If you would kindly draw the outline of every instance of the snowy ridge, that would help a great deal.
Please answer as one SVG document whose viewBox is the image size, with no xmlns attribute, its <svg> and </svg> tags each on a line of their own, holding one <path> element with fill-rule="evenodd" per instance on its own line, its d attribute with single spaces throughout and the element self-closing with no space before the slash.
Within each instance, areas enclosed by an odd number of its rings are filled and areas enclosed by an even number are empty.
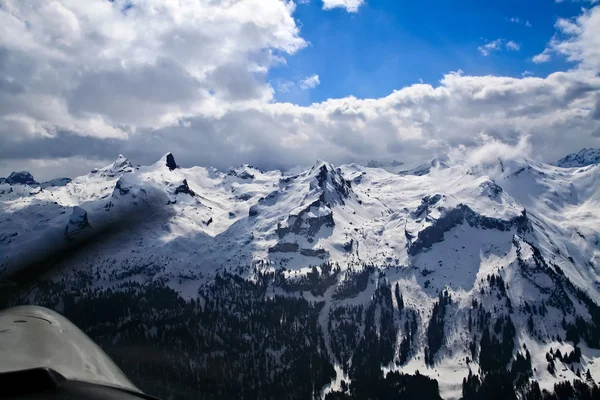
<svg viewBox="0 0 600 400">
<path fill-rule="evenodd" d="M 582 167 L 594 164 L 600 163 L 600 149 L 589 149 L 585 148 L 576 153 L 572 153 L 557 161 L 555 165 L 560 167 L 567 168 Z"/>
<path fill-rule="evenodd" d="M 507 357 L 518 356 L 524 344 L 530 352 L 535 370 L 531 378 L 550 391 L 559 381 L 577 379 L 575 368 L 589 371 L 594 379 L 600 380 L 600 332 L 596 316 L 600 299 L 600 165 L 567 169 L 523 159 L 475 166 L 453 165 L 435 162 L 415 173 L 402 173 L 352 164 L 336 167 L 322 160 L 304 172 L 290 176 L 245 165 L 225 172 L 203 167 L 179 168 L 170 152 L 153 165 L 135 167 L 122 155 L 112 164 L 60 186 L 46 186 L 0 183 L 0 275 L 7 280 L 24 268 L 52 256 L 60 270 L 60 280 L 87 271 L 94 275 L 93 287 L 114 287 L 125 282 L 164 282 L 186 298 L 194 298 L 219 275 L 233 273 L 253 282 L 270 273 L 282 276 L 269 284 L 269 295 L 284 295 L 324 303 L 318 319 L 330 360 L 347 381 L 352 356 L 334 330 L 361 307 L 365 316 L 373 315 L 375 327 L 359 323 L 355 337 L 368 336 L 371 328 L 381 335 L 386 314 L 392 309 L 394 333 L 391 359 L 383 364 L 383 371 L 419 372 L 438 379 L 443 398 L 461 398 L 463 377 L 488 371 L 485 355 L 473 356 L 471 346 L 484 346 L 486 327 L 495 324 L 497 337 L 516 328 Z M 548 373 L 546 354 L 550 348 L 574 351 L 576 343 L 563 340 L 577 329 L 582 356 L 575 364 L 566 362 L 559 374 Z M 431 325 L 441 324 L 441 344 L 430 337 Z M 341 389 L 339 375 L 322 394 Z M 389 289 L 397 287 L 399 296 L 386 297 Z M 60 256 L 67 249 L 79 249 L 65 257 Z"/>
</svg>

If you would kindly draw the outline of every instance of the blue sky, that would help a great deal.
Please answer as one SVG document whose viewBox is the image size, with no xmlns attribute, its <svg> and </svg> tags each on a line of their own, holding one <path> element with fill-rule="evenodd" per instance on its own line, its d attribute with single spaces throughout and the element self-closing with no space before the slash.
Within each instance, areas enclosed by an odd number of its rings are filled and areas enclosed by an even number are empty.
<svg viewBox="0 0 600 400">
<path fill-rule="evenodd" d="M 555 32 L 554 24 L 558 18 L 569 18 L 579 15 L 586 3 L 565 1 L 558 3 L 551 0 L 508 0 L 492 2 L 469 0 L 448 1 L 432 0 L 427 2 L 384 0 L 367 0 L 355 14 L 340 8 L 324 11 L 320 0 L 312 0 L 306 4 L 298 4 L 294 15 L 300 27 L 302 37 L 311 44 L 286 60 L 287 64 L 270 70 L 270 78 L 276 91 L 276 99 L 304 105 L 325 100 L 353 95 L 359 98 L 376 98 L 388 95 L 394 90 L 419 82 L 419 78 L 435 86 L 446 72 L 461 70 L 467 75 L 496 75 L 520 77 L 523 72 L 530 71 L 536 76 L 545 76 L 554 71 L 567 69 L 572 66 L 556 56 L 550 63 L 536 64 L 531 61 L 532 57 L 542 52 Z M 319 75 L 320 85 L 312 90 L 278 90 L 277 82 L 298 80 L 315 74 Z M 477 48 L 497 39 L 516 42 L 520 47 L 519 52 L 503 49 L 484 56 Z M 517 18 L 519 22 L 510 21 Z"/>
</svg>

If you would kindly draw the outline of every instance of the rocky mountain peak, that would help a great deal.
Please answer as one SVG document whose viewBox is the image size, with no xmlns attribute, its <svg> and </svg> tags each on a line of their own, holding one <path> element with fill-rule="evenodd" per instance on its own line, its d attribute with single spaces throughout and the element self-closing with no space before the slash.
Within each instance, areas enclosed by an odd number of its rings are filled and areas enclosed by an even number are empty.
<svg viewBox="0 0 600 400">
<path fill-rule="evenodd" d="M 119 154 L 119 155 L 113 164 L 112 163 L 111 169 L 114 171 L 121 171 L 126 169 L 133 168 L 133 166 L 128 159 L 121 154 Z"/>
<path fill-rule="evenodd" d="M 179 168 L 179 167 L 175 161 L 175 159 L 172 153 L 167 153 L 164 157 L 166 166 L 171 170 L 173 170 Z"/>
<path fill-rule="evenodd" d="M 260 170 L 248 164 L 244 164 L 236 168 L 229 169 L 226 173 L 227 175 L 237 177 L 244 180 L 250 180 L 255 178 L 255 173 Z"/>
<path fill-rule="evenodd" d="M 120 154 L 115 161 L 111 164 L 103 168 L 91 170 L 92 174 L 96 174 L 97 173 L 101 176 L 109 177 L 113 177 L 127 173 L 134 172 L 135 168 L 127 158 Z"/>
<path fill-rule="evenodd" d="M 312 176 L 311 184 L 311 189 L 317 189 L 321 190 L 321 201 L 330 206 L 337 204 L 345 204 L 345 199 L 349 198 L 352 192 L 351 185 L 342 175 L 341 171 L 329 163 L 323 161 L 319 161 L 311 168 L 310 173 Z"/>
<path fill-rule="evenodd" d="M 13 171 L 5 181 L 5 182 L 12 185 L 14 184 L 31 185 L 36 185 L 37 183 L 31 173 L 24 171 L 14 172 Z"/>
<path fill-rule="evenodd" d="M 570 168 L 581 167 L 589 165 L 596 164 L 600 163 L 600 149 L 584 148 L 578 152 L 569 154 L 561 159 L 555 163 L 556 166 L 566 168 Z"/>
</svg>

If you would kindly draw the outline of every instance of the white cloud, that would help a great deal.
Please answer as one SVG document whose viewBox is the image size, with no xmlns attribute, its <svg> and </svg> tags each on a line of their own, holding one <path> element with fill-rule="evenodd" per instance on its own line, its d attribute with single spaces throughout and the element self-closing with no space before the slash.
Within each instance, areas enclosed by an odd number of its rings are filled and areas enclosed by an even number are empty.
<svg viewBox="0 0 600 400">
<path fill-rule="evenodd" d="M 478 47 L 479 52 L 484 56 L 489 56 L 492 52 L 496 52 L 504 50 L 511 51 L 520 51 L 520 45 L 513 41 L 506 41 L 504 38 L 500 38 L 489 42 L 482 46 Z"/>
<path fill-rule="evenodd" d="M 328 10 L 335 8 L 345 8 L 349 12 L 354 12 L 352 13 L 358 12 L 359 7 L 366 2 L 363 0 L 323 0 L 323 9 Z"/>
<path fill-rule="evenodd" d="M 316 87 L 320 84 L 320 80 L 318 74 L 314 74 L 308 77 L 298 79 L 296 82 L 292 81 L 278 79 L 274 81 L 277 91 L 281 93 L 285 93 L 296 92 L 300 90 L 305 90 L 312 89 Z"/>
<path fill-rule="evenodd" d="M 513 41 L 508 41 L 505 46 L 506 49 L 510 51 L 519 51 L 520 49 L 520 45 Z"/>
<path fill-rule="evenodd" d="M 522 135 L 516 142 L 511 144 L 500 141 L 495 138 L 484 133 L 481 133 L 474 138 L 478 145 L 475 149 L 462 146 L 458 146 L 449 151 L 448 156 L 453 164 L 462 164 L 468 167 L 477 167 L 483 165 L 498 165 L 498 159 L 502 159 L 505 162 L 511 160 L 517 160 L 532 157 L 532 148 L 529 135 Z M 495 175 L 494 171 L 488 170 L 486 172 Z M 497 171 L 498 175 L 502 171 Z"/>
<path fill-rule="evenodd" d="M 549 51 L 545 50 L 545 51 L 539 54 L 535 55 L 532 59 L 533 62 L 536 63 L 544 63 L 550 61 L 551 58 L 550 53 Z"/>
<path fill-rule="evenodd" d="M 583 67 L 598 71 L 600 70 L 600 6 L 585 12 L 575 20 L 559 19 L 556 24 L 556 28 L 564 35 L 564 39 L 556 38 L 550 44 L 550 49 L 557 53 L 565 55 L 569 61 L 577 62 Z"/>
<path fill-rule="evenodd" d="M 567 60 L 578 64 L 578 67 L 600 72 L 600 5 L 588 10 L 584 10 L 582 14 L 575 18 L 571 19 L 559 18 L 555 24 L 558 34 L 554 36 L 542 53 L 536 55 L 532 60 L 537 63 L 550 61 L 551 54 L 558 54 L 566 56 Z"/>
<path fill-rule="evenodd" d="M 34 118 L 42 124 L 86 135 L 127 136 L 126 126 L 167 126 L 180 118 L 202 112 L 220 112 L 231 104 L 272 100 L 274 89 L 264 80 L 269 68 L 283 61 L 282 55 L 294 53 L 306 45 L 292 16 L 295 3 L 278 0 L 247 0 L 239 2 L 205 2 L 182 0 L 125 0 L 85 2 L 77 0 L 59 0 L 44 2 L 29 0 L 5 0 L 0 10 L 0 76 L 15 83 L 11 94 L 0 93 L 0 120 L 18 112 Z M 119 132 L 112 132 L 106 126 L 113 126 Z M 122 11 L 127 4 L 133 5 L 126 11 Z"/>
<path fill-rule="evenodd" d="M 520 75 L 523 77 L 527 77 L 535 75 L 532 73 L 534 72 L 528 71 L 530 70 L 526 70 Z"/>
<path fill-rule="evenodd" d="M 504 39 L 497 39 L 495 40 L 490 42 L 485 44 L 485 45 L 478 47 L 478 49 L 482 55 L 487 56 L 492 52 L 500 50 L 502 45 L 504 41 Z"/>
<path fill-rule="evenodd" d="M 312 89 L 319 85 L 320 81 L 319 76 L 316 74 L 301 80 L 299 84 L 301 88 L 305 90 L 308 89 Z"/>
<path fill-rule="evenodd" d="M 294 3 L 277 0 L 250 0 L 226 3 L 179 0 L 136 0 L 127 12 L 120 10 L 125 2 L 81 2 L 77 0 L 47 2 L 4 0 L 0 19 L 0 172 L 28 168 L 36 175 L 72 171 L 72 175 L 90 167 L 84 160 L 108 160 L 122 152 L 140 165 L 153 162 L 170 150 L 181 165 L 212 165 L 222 168 L 246 162 L 267 168 L 311 164 L 317 159 L 326 159 L 336 164 L 373 158 L 419 161 L 461 146 L 467 151 L 481 145 L 483 136 L 490 142 L 518 145 L 526 134 L 532 155 L 548 160 L 556 160 L 569 151 L 598 145 L 593 133 L 600 131 L 600 77 L 589 66 L 594 65 L 593 32 L 597 31 L 587 14 L 572 22 L 573 26 L 556 24 L 560 33 L 571 32 L 552 52 L 568 50 L 579 67 L 544 77 L 467 76 L 460 72 L 448 73 L 436 84 L 412 84 L 381 98 L 361 99 L 348 97 L 305 106 L 274 102 L 274 89 L 300 90 L 301 82 L 269 82 L 269 70 L 306 45 L 293 18 Z M 503 39 L 496 46 L 505 51 L 508 42 Z"/>
</svg>

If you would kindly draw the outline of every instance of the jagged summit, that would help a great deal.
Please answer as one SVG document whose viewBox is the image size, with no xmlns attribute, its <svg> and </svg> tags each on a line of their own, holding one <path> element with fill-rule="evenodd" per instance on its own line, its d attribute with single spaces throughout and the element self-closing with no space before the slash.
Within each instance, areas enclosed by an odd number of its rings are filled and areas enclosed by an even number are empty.
<svg viewBox="0 0 600 400">
<path fill-rule="evenodd" d="M 320 200 L 329 206 L 332 206 L 336 204 L 345 204 L 345 200 L 351 196 L 352 190 L 350 182 L 345 179 L 340 169 L 336 169 L 332 164 L 324 161 L 319 161 L 310 169 L 309 176 L 311 177 L 310 184 L 311 190 L 320 190 Z"/>
<path fill-rule="evenodd" d="M 257 173 L 263 172 L 261 170 L 251 165 L 247 164 L 244 164 L 235 168 L 230 168 L 226 173 L 227 175 L 239 178 L 245 180 L 254 179 Z"/>
<path fill-rule="evenodd" d="M 111 169 L 114 171 L 123 171 L 127 169 L 133 168 L 133 166 L 128 159 L 121 154 L 119 154 L 119 155 L 113 164 L 112 163 Z"/>
<path fill-rule="evenodd" d="M 569 154 L 561 159 L 555 163 L 556 166 L 566 168 L 581 167 L 600 163 L 600 149 L 589 148 L 584 148 L 578 152 Z"/>
<path fill-rule="evenodd" d="M 120 153 L 116 160 L 111 164 L 105 167 L 98 169 L 92 170 L 91 174 L 97 174 L 104 177 L 114 177 L 119 176 L 125 173 L 132 173 L 135 169 L 129 160 Z"/>
<path fill-rule="evenodd" d="M 175 159 L 172 153 L 168 152 L 163 158 L 165 161 L 165 165 L 170 169 L 168 170 L 173 170 L 178 168 L 180 167 L 176 164 Z"/>
</svg>

